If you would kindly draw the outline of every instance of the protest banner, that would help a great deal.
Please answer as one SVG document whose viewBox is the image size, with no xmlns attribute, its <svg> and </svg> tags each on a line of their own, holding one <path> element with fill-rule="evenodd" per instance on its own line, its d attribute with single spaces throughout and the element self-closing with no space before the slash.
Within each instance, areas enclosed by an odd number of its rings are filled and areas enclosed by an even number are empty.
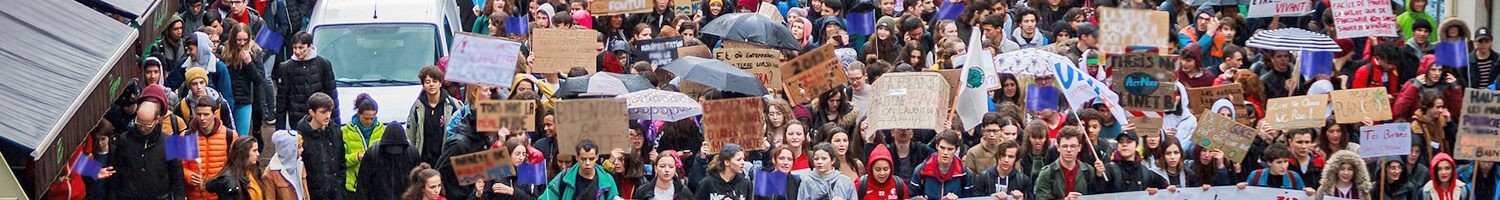
<svg viewBox="0 0 1500 200">
<path fill-rule="evenodd" d="M 1357 38 L 1362 38 L 1370 36 L 1393 37 L 1397 36 L 1397 32 L 1399 27 L 1396 22 L 1396 16 L 1392 13 L 1391 1 L 1349 0 L 1331 0 L 1331 5 L 1338 39 Z"/>
<path fill-rule="evenodd" d="M 502 128 L 507 128 L 513 132 L 523 132 L 535 129 L 536 111 L 536 102 L 531 100 L 480 100 L 475 103 L 474 107 L 476 111 L 476 127 L 477 131 L 488 132 L 498 131 Z"/>
<path fill-rule="evenodd" d="M 1218 149 L 1224 152 L 1226 157 L 1234 161 L 1239 162 L 1244 160 L 1246 154 L 1254 140 L 1254 136 L 1260 131 L 1250 127 L 1239 123 L 1227 116 L 1213 112 L 1206 111 L 1198 115 L 1198 123 L 1195 131 L 1193 131 L 1191 139 L 1195 144 L 1208 147 L 1210 149 Z"/>
<path fill-rule="evenodd" d="M 1300 0 L 1252 0 L 1248 8 L 1247 18 L 1271 17 L 1275 16 L 1288 17 L 1301 16 L 1306 15 L 1312 12 L 1310 1 Z"/>
<path fill-rule="evenodd" d="M 460 185 L 469 185 L 473 184 L 477 181 L 489 180 L 506 177 L 515 174 L 513 165 L 511 163 L 510 154 L 508 149 L 500 148 L 492 148 L 492 149 L 473 153 L 449 157 L 454 172 Z"/>
<path fill-rule="evenodd" d="M 691 46 L 685 46 L 677 49 L 679 57 L 685 57 L 690 56 L 704 58 L 708 58 L 711 56 L 710 51 L 705 45 L 693 45 Z"/>
<path fill-rule="evenodd" d="M 725 144 L 732 143 L 739 145 L 746 150 L 765 150 L 765 121 L 763 111 L 763 102 L 761 97 L 747 97 L 717 100 L 708 100 L 703 103 L 704 114 L 702 120 L 704 139 L 715 152 Z"/>
<path fill-rule="evenodd" d="M 907 72 L 903 73 L 889 73 L 876 80 L 871 91 L 873 98 L 870 108 L 869 120 L 871 130 L 904 129 L 923 129 L 942 130 L 946 128 L 943 124 L 949 113 L 949 102 L 952 98 L 951 93 L 951 88 L 943 76 L 935 72 Z"/>
<path fill-rule="evenodd" d="M 1374 87 L 1372 88 L 1335 90 L 1330 93 L 1331 97 L 1331 104 L 1334 109 L 1335 120 L 1339 123 L 1358 123 L 1367 117 L 1374 121 L 1380 121 L 1393 119 L 1390 101 L 1387 97 L 1386 89 L 1382 87 Z"/>
<path fill-rule="evenodd" d="M 576 155 L 574 147 L 583 139 L 590 139 L 597 143 L 602 155 L 615 148 L 630 150 L 630 146 L 627 111 L 624 99 L 582 99 L 580 100 L 566 100 L 557 102 L 555 116 L 557 136 L 559 143 L 557 150 L 560 155 Z"/>
<path fill-rule="evenodd" d="M 782 63 L 780 67 L 784 89 L 792 104 L 805 104 L 825 92 L 848 82 L 841 64 L 833 53 L 834 45 L 825 45 L 786 62 Z"/>
<path fill-rule="evenodd" d="M 537 29 L 531 34 L 534 62 L 531 71 L 539 73 L 547 73 L 566 72 L 573 67 L 582 67 L 591 72 L 595 69 L 596 58 L 599 52 L 591 45 L 576 45 L 581 41 L 593 41 L 596 37 L 597 31 L 590 29 L 570 29 L 551 28 L 547 29 Z"/>
<path fill-rule="evenodd" d="M 1150 111 L 1166 111 L 1178 109 L 1172 99 L 1172 95 L 1177 92 L 1177 82 L 1175 74 L 1174 56 L 1160 56 L 1144 53 L 1128 53 L 1126 54 L 1115 54 L 1109 55 L 1109 64 L 1117 77 L 1113 79 L 1112 90 L 1124 92 L 1119 99 L 1121 106 L 1131 110 Z"/>
<path fill-rule="evenodd" d="M 1500 91 L 1466 88 L 1459 123 L 1459 130 L 1457 134 L 1457 143 L 1453 158 L 1461 160 L 1494 161 L 1500 161 Z"/>
<path fill-rule="evenodd" d="M 755 48 L 720 48 L 713 52 L 715 59 L 722 60 L 731 65 L 752 73 L 768 88 L 777 88 L 783 84 L 779 66 L 783 56 L 781 52 L 773 49 Z"/>
<path fill-rule="evenodd" d="M 1163 118 L 1141 117 L 1128 118 L 1129 124 L 1135 125 L 1135 130 L 1139 137 L 1154 136 L 1158 136 L 1162 134 Z"/>
<path fill-rule="evenodd" d="M 1359 141 L 1360 147 L 1357 152 L 1364 158 L 1398 155 L 1408 155 L 1411 151 L 1411 123 L 1388 123 L 1372 126 L 1365 126 L 1360 128 Z"/>
<path fill-rule="evenodd" d="M 1098 8 L 1098 24 L 1100 49 L 1107 53 L 1127 53 L 1132 46 L 1142 46 L 1160 49 L 1160 55 L 1166 55 L 1167 41 L 1163 39 L 1172 34 L 1169 26 L 1168 13 L 1162 11 L 1135 9 Z"/>
<path fill-rule="evenodd" d="M 1317 128 L 1323 126 L 1326 122 L 1328 95 L 1309 95 L 1305 96 L 1298 96 L 1270 99 L 1267 104 L 1266 116 L 1263 120 L 1270 126 L 1279 130 L 1288 130 L 1300 128 Z"/>
<path fill-rule="evenodd" d="M 658 38 L 647 40 L 641 40 L 633 43 L 635 49 L 633 58 L 646 58 L 642 60 L 648 60 L 653 64 L 657 66 L 664 66 L 679 57 L 677 49 L 683 46 L 683 37 L 678 37 Z"/>
<path fill-rule="evenodd" d="M 1229 99 L 1231 103 L 1238 104 L 1244 101 L 1242 86 L 1237 83 L 1206 87 L 1187 88 L 1189 104 L 1192 113 L 1200 113 L 1212 106 L 1217 101 L 1221 99 Z M 1235 109 L 1238 111 L 1242 109 Z"/>
<path fill-rule="evenodd" d="M 1154 194 L 1149 194 L 1145 191 L 1128 192 L 1088 195 L 1081 196 L 1080 200 L 1117 200 L 1122 199 L 1143 200 L 1147 199 L 1154 200 L 1313 200 L 1318 198 L 1308 195 L 1302 190 L 1294 190 L 1253 186 L 1242 189 L 1232 186 L 1214 186 L 1205 191 L 1197 188 L 1189 189 L 1180 189 L 1175 192 L 1160 191 Z"/>
<path fill-rule="evenodd" d="M 593 0 L 588 6 L 588 11 L 594 16 L 604 16 L 625 14 L 638 13 L 644 13 L 651 12 L 654 4 L 653 1 L 643 0 Z"/>
<path fill-rule="evenodd" d="M 447 81 L 451 81 L 468 83 L 489 84 L 508 88 L 514 78 L 521 44 L 519 43 L 500 38 L 467 33 L 454 34 L 454 39 L 445 75 Z"/>
</svg>

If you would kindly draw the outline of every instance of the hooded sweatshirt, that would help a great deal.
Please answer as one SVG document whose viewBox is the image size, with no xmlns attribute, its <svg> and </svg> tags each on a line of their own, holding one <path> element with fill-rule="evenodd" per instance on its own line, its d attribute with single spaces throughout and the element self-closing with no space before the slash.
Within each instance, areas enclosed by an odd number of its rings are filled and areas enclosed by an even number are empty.
<svg viewBox="0 0 1500 200">
<path fill-rule="evenodd" d="M 269 173 L 264 174 L 263 180 L 271 187 L 266 187 L 267 197 L 271 197 L 281 199 L 280 197 L 295 197 L 298 199 L 304 199 L 308 198 L 304 179 L 305 175 L 305 170 L 298 151 L 300 144 L 298 143 L 299 137 L 297 132 L 292 130 L 282 130 L 274 132 L 272 138 L 272 143 L 276 149 L 275 155 L 271 159 L 267 169 Z M 289 187 L 291 191 L 283 191 L 280 183 L 286 183 Z M 288 192 L 293 194 L 279 194 L 283 192 Z"/>
<path fill-rule="evenodd" d="M 856 185 L 857 189 L 856 193 L 862 195 L 864 200 L 908 199 L 910 194 L 904 180 L 894 174 L 889 175 L 890 177 L 884 180 L 876 179 L 873 170 L 867 170 L 865 175 L 861 177 Z M 893 160 L 889 151 L 884 144 L 880 144 L 871 150 L 869 162 L 871 167 L 877 162 L 885 162 L 894 166 Z"/>
<path fill-rule="evenodd" d="M 1429 167 L 1429 175 L 1433 180 L 1427 182 L 1421 189 L 1422 193 L 1431 200 L 1458 200 L 1465 199 L 1468 195 L 1466 185 L 1462 180 L 1458 180 L 1457 163 L 1447 153 L 1439 153 L 1431 159 Z M 1438 171 L 1438 163 L 1447 162 L 1452 169 L 1452 174 L 1446 180 L 1449 184 L 1440 186 L 1437 184 L 1439 176 L 1437 175 Z"/>
<path fill-rule="evenodd" d="M 1396 19 L 1398 25 L 1401 29 L 1400 35 L 1403 40 L 1410 39 L 1412 32 L 1412 27 L 1416 20 L 1425 20 L 1429 22 L 1429 24 L 1438 25 L 1434 17 L 1424 12 L 1419 12 L 1411 8 L 1411 4 L 1410 0 L 1406 0 L 1404 5 L 1407 7 L 1406 11 L 1399 15 Z M 1439 34 L 1430 34 L 1428 40 L 1431 41 L 1436 41 Z M 1428 0 L 1428 4 L 1435 3 Z"/>
<path fill-rule="evenodd" d="M 192 32 L 195 36 L 196 41 L 190 41 L 196 43 L 197 48 L 197 52 L 185 52 L 195 54 L 194 58 L 184 61 L 178 70 L 185 70 L 192 67 L 203 67 L 208 73 L 210 78 L 209 83 L 211 87 L 218 91 L 224 92 L 233 90 L 231 86 L 232 82 L 226 65 L 218 59 L 212 51 L 213 42 L 209 38 L 208 34 L 201 32 Z M 228 101 L 229 105 L 235 105 L 235 99 L 232 92 L 222 93 L 224 98 Z"/>
<path fill-rule="evenodd" d="M 712 174 L 702 179 L 698 185 L 698 191 L 694 191 L 695 199 L 714 200 L 726 199 L 733 200 L 748 200 L 752 195 L 752 181 L 741 175 L 734 175 L 731 180 L 725 180 L 716 172 L 712 172 Z"/>
<path fill-rule="evenodd" d="M 1023 28 L 1017 27 L 1014 31 L 1010 32 L 1011 34 L 1008 39 L 1014 42 L 1019 45 L 1021 49 L 1031 48 L 1035 48 L 1045 46 L 1050 44 L 1045 35 L 1042 31 L 1040 26 L 1036 28 L 1032 32 L 1032 38 L 1028 39 L 1024 37 Z"/>
<path fill-rule="evenodd" d="M 961 197 L 966 197 L 970 196 L 965 189 L 973 187 L 967 174 L 972 174 L 957 157 L 953 158 L 947 171 L 943 171 L 940 166 L 939 155 L 934 154 L 923 163 L 918 166 L 914 175 L 915 189 L 920 192 L 919 195 L 924 195 L 929 199 L 939 199 L 949 193 L 955 194 Z"/>
<path fill-rule="evenodd" d="M 851 179 L 843 174 L 838 170 L 834 169 L 821 173 L 813 169 L 794 172 L 800 179 L 801 183 L 799 189 L 798 199 L 803 200 L 816 200 L 825 198 L 839 197 L 843 199 L 853 199 L 857 198 L 855 189 Z"/>
<path fill-rule="evenodd" d="M 394 174 L 401 174 L 407 172 L 419 163 L 419 154 L 414 146 L 408 143 L 403 124 L 395 123 L 385 125 L 385 133 L 378 140 L 372 141 L 373 145 L 367 149 L 357 172 L 356 199 L 399 199 L 403 191 L 386 189 L 390 188 L 406 188 L 409 183 L 407 178 L 403 176 L 390 176 Z"/>
</svg>

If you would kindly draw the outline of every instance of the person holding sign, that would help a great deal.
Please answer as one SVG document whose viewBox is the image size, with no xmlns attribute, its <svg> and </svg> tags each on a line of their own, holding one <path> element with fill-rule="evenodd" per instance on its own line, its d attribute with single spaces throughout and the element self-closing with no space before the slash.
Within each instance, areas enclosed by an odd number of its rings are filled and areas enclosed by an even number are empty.
<svg viewBox="0 0 1500 200">
<path fill-rule="evenodd" d="M 551 179 L 546 189 L 538 199 L 612 199 L 621 200 L 618 196 L 620 190 L 616 186 L 614 180 L 602 166 L 597 165 L 599 158 L 599 146 L 591 139 L 582 139 L 575 148 L 577 153 L 577 163 Z"/>
<path fill-rule="evenodd" d="M 1458 168 L 1459 180 L 1472 180 L 1473 196 L 1479 199 L 1489 198 L 1491 199 L 1498 198 L 1496 191 L 1496 186 L 1500 181 L 1496 175 L 1500 173 L 1500 168 L 1495 168 L 1495 162 L 1489 161 L 1474 161 L 1474 164 L 1463 166 Z"/>
<path fill-rule="evenodd" d="M 1102 161 L 1097 161 L 1090 165 L 1086 165 L 1078 159 L 1080 153 L 1084 147 L 1082 143 L 1083 131 L 1075 127 L 1066 127 L 1059 133 L 1057 141 L 1057 148 L 1060 154 L 1059 158 L 1054 162 L 1039 169 L 1033 194 L 1038 199 L 1077 199 L 1084 195 L 1096 193 L 1106 187 L 1105 182 L 1105 166 Z"/>
<path fill-rule="evenodd" d="M 489 137 L 475 130 L 476 117 L 474 111 L 471 107 L 463 107 L 452 113 L 453 119 L 449 119 L 447 134 L 452 136 L 447 137 L 442 144 L 442 154 L 435 167 L 442 173 L 444 186 L 444 194 L 456 199 L 469 199 L 480 194 L 472 184 L 463 184 L 456 173 L 454 160 L 451 158 L 487 150 L 490 145 Z"/>
</svg>

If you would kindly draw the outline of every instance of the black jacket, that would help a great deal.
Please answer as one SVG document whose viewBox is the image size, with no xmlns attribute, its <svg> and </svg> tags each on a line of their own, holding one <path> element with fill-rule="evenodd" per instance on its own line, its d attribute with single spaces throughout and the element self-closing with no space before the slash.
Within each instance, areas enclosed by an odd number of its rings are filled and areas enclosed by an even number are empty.
<svg viewBox="0 0 1500 200">
<path fill-rule="evenodd" d="M 268 120 L 276 118 L 272 114 L 274 110 L 275 103 L 270 86 L 263 75 L 264 71 L 259 63 L 264 61 L 253 61 L 247 64 L 229 64 L 231 87 L 233 91 L 220 91 L 223 92 L 230 92 L 235 100 L 229 101 L 244 105 L 253 105 L 255 112 L 251 115 L 262 120 Z M 257 127 L 259 124 L 239 125 L 246 126 Z M 261 121 L 251 121 L 257 123 Z"/>
<path fill-rule="evenodd" d="M 639 185 L 635 190 L 634 194 L 628 199 L 635 200 L 652 200 L 655 196 L 655 181 Z M 674 196 L 673 200 L 695 200 L 694 194 L 684 183 L 677 181 L 673 181 Z"/>
<path fill-rule="evenodd" d="M 475 118 L 471 110 L 465 110 L 462 112 L 455 112 L 453 120 L 462 120 L 449 127 L 449 131 L 455 132 L 452 136 L 447 138 L 443 144 L 444 148 L 436 167 L 442 176 L 443 186 L 443 191 L 446 197 L 453 199 L 472 199 L 475 193 L 473 185 L 460 185 L 458 181 L 451 162 L 448 158 L 487 150 L 489 143 L 486 137 L 480 133 L 476 132 L 474 128 Z M 439 133 L 426 133 L 429 134 L 441 134 Z"/>
<path fill-rule="evenodd" d="M 1149 170 L 1138 161 L 1114 160 L 1106 164 L 1109 188 L 1096 188 L 1096 190 L 1101 190 L 1106 193 L 1113 192 L 1124 192 L 1143 191 L 1147 188 L 1153 188 L 1164 189 L 1168 185 L 1163 177 Z"/>
<path fill-rule="evenodd" d="M 997 192 L 996 184 L 999 172 L 994 168 L 983 171 L 977 176 L 971 176 L 974 180 L 970 183 L 974 184 L 970 193 L 976 195 L 987 196 Z M 1009 194 L 1008 191 L 1017 190 L 1028 194 L 1032 192 L 1034 180 L 1016 167 L 1008 172 L 1006 193 Z"/>
<path fill-rule="evenodd" d="M 140 134 L 134 124 L 124 127 L 126 131 L 116 143 L 114 155 L 106 167 L 115 167 L 118 173 L 105 180 L 106 186 L 111 192 L 106 199 L 185 199 L 184 182 L 181 161 L 176 159 L 168 160 L 166 156 L 164 134 L 160 132 L 159 128 L 151 128 L 152 133 Z"/>
<path fill-rule="evenodd" d="M 888 149 L 894 162 L 892 167 L 896 176 L 903 176 L 903 179 L 908 180 L 916 180 L 912 177 L 904 177 L 911 174 L 915 174 L 917 166 L 926 161 L 935 151 L 930 147 L 922 144 L 914 139 L 910 144 L 911 148 L 908 156 L 904 158 L 899 157 L 895 142 L 887 144 Z"/>
<path fill-rule="evenodd" d="M 322 92 L 333 98 L 334 102 L 340 102 L 337 93 L 334 73 L 330 62 L 322 57 L 315 57 L 301 62 L 295 59 L 289 59 L 272 70 L 272 81 L 276 86 L 276 102 L 275 117 L 280 125 L 285 125 L 288 120 L 299 120 L 306 116 L 308 107 L 306 101 L 313 93 Z M 342 116 L 336 108 L 331 116 Z M 334 117 L 332 122 L 336 123 L 340 122 L 339 117 Z"/>
<path fill-rule="evenodd" d="M 414 147 L 409 144 L 405 134 L 384 134 L 378 143 L 366 150 L 366 155 L 363 159 L 359 170 L 356 187 L 357 199 L 399 199 L 404 191 L 400 189 L 409 187 L 409 181 L 406 174 L 419 163 L 419 155 Z"/>
<path fill-rule="evenodd" d="M 303 143 L 303 149 L 302 156 L 307 173 L 307 190 L 310 195 L 310 199 L 319 199 L 342 200 L 345 192 L 346 170 L 344 155 L 345 151 L 341 133 L 338 129 L 339 125 L 335 124 L 330 124 L 320 130 L 313 130 L 308 123 L 310 118 L 305 118 L 297 123 L 297 130 L 302 133 Z"/>
<path fill-rule="evenodd" d="M 743 175 L 736 175 L 730 180 L 725 180 L 714 171 L 711 174 L 701 180 L 696 194 L 695 199 L 714 200 L 724 199 L 737 200 L 747 200 L 751 198 L 752 193 L 752 182 Z"/>
<path fill-rule="evenodd" d="M 205 189 L 210 192 L 215 193 L 219 200 L 247 200 L 252 199 L 250 195 L 261 195 L 259 194 L 250 194 L 245 186 L 249 183 L 248 179 L 238 178 L 231 178 L 225 175 L 220 175 L 208 180 L 205 184 Z M 261 176 L 257 175 L 253 178 L 258 178 Z"/>
<path fill-rule="evenodd" d="M 508 195 L 490 192 L 482 194 L 484 195 L 475 199 L 494 200 L 528 200 L 537 199 L 536 195 L 538 195 L 545 189 L 545 185 L 525 185 L 517 184 L 517 180 L 515 176 L 511 176 L 505 178 L 497 179 L 493 179 L 485 182 L 486 186 L 482 187 L 487 190 L 492 187 L 497 183 L 501 183 L 510 186 L 514 189 L 512 194 Z"/>
</svg>

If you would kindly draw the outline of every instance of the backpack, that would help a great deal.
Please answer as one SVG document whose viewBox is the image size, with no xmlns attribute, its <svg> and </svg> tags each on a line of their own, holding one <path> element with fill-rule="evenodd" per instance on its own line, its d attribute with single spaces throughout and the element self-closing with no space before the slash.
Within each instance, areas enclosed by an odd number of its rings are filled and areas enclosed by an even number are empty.
<svg viewBox="0 0 1500 200">
<path fill-rule="evenodd" d="M 897 185 L 899 189 L 896 192 L 896 196 L 899 199 L 908 197 L 908 187 L 904 187 L 904 181 L 898 176 L 892 175 L 893 183 Z M 860 184 L 857 185 L 856 191 L 861 192 L 856 195 L 865 196 L 864 192 L 867 191 L 868 182 L 868 176 L 861 176 L 858 180 Z"/>
</svg>

